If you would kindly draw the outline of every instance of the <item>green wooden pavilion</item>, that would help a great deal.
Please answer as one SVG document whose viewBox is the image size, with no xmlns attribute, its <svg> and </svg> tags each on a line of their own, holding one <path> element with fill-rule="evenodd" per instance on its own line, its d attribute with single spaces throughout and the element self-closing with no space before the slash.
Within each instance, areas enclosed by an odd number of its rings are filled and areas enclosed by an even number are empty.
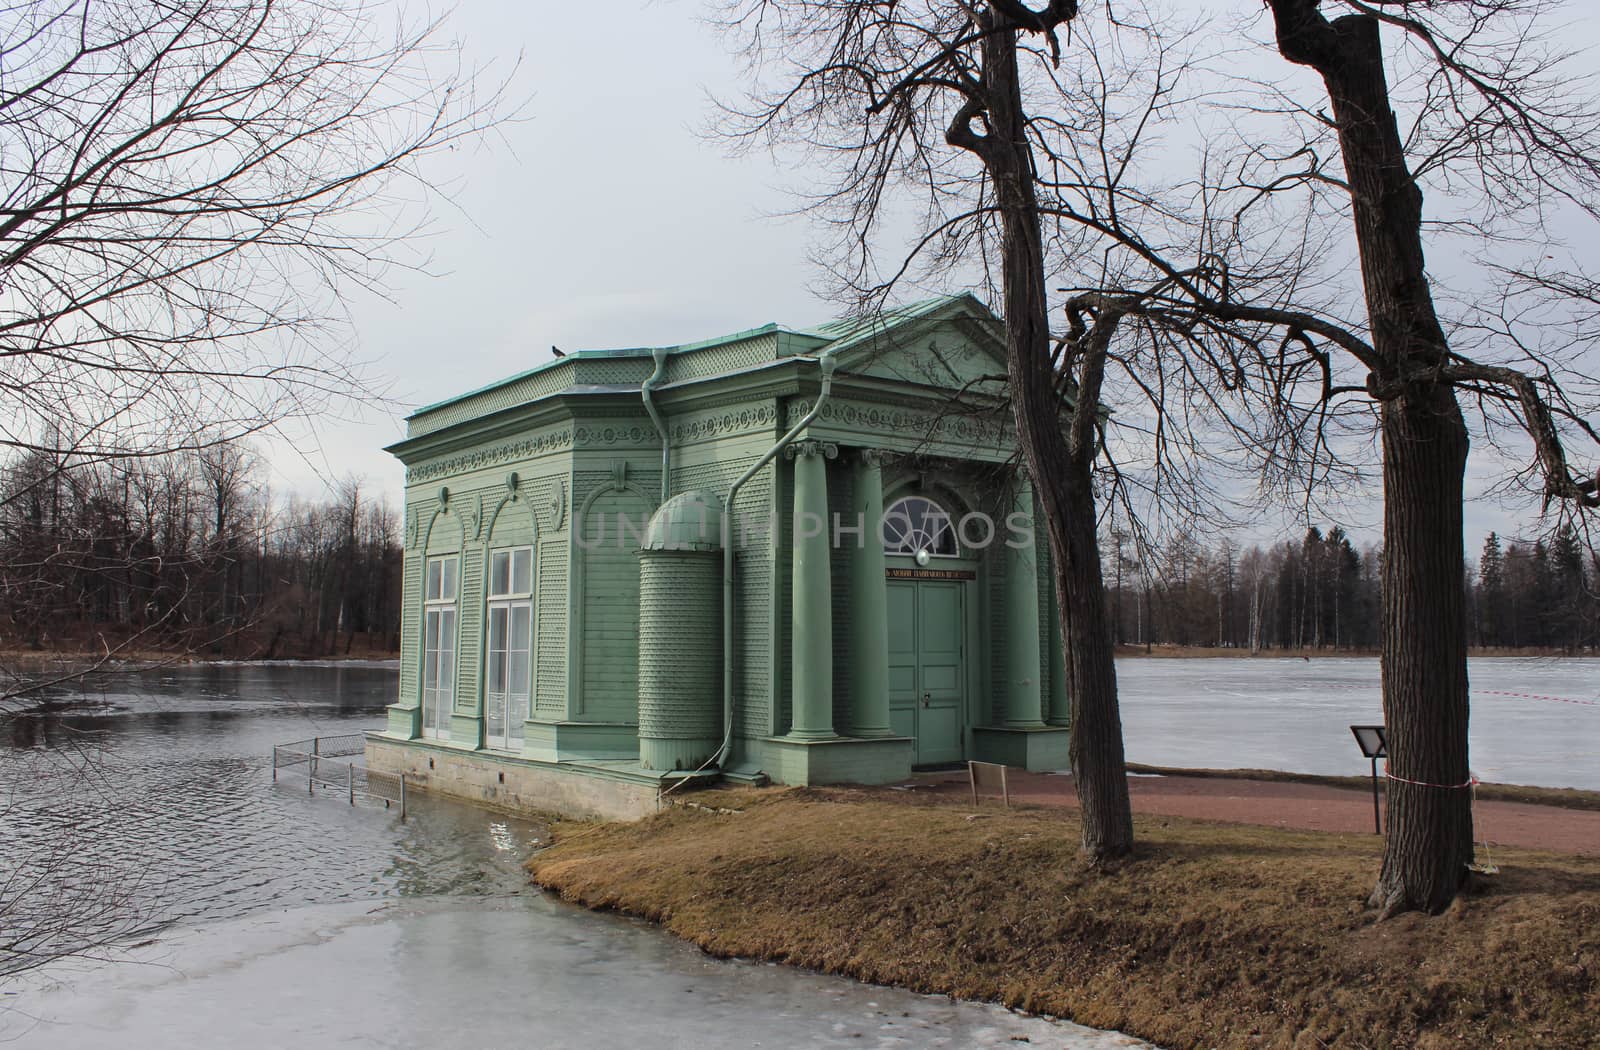
<svg viewBox="0 0 1600 1050">
<path fill-rule="evenodd" d="M 653 810 L 660 792 L 687 777 L 790 784 L 898 782 L 919 769 L 980 759 L 1040 770 L 1066 768 L 1068 712 L 1046 545 L 1033 543 L 1033 493 L 1017 462 L 1004 391 L 1003 334 L 993 314 L 971 295 L 937 298 L 875 317 L 797 329 L 774 324 L 684 346 L 572 352 L 517 376 L 416 411 L 392 452 L 406 465 L 404 602 L 399 696 L 366 748 L 371 768 L 405 771 L 428 789 L 522 807 L 618 817 Z"/>
</svg>

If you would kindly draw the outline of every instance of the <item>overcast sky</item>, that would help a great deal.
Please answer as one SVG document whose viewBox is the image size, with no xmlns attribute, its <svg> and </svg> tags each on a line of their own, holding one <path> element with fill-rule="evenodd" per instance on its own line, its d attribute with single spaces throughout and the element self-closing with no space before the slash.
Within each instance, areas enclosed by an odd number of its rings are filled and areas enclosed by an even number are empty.
<svg viewBox="0 0 1600 1050">
<path fill-rule="evenodd" d="M 508 65 L 521 50 L 520 93 L 531 96 L 526 116 L 473 155 L 453 154 L 432 169 L 453 203 L 437 207 L 436 231 L 429 243 L 433 275 L 396 273 L 392 301 L 363 298 L 352 303 L 363 357 L 397 402 L 354 420 L 329 421 L 314 441 L 298 439 L 299 455 L 276 447 L 271 454 L 273 488 L 319 497 L 326 478 L 361 475 L 371 491 L 399 503 L 404 471 L 381 448 L 402 436 L 405 412 L 546 361 L 553 343 L 565 350 L 678 343 L 776 321 L 807 325 L 832 315 L 834 308 L 810 292 L 817 275 L 806 255 L 814 234 L 802 218 L 773 217 L 793 206 L 783 187 L 796 179 L 764 157 L 732 159 L 698 132 L 710 114 L 709 94 L 729 95 L 735 88 L 736 60 L 700 18 L 701 0 L 618 0 L 602 6 L 485 0 L 462 0 L 451 22 L 470 59 Z M 1469 554 L 1489 527 L 1511 532 L 1532 519 L 1480 502 L 1468 507 Z M 1378 507 L 1356 506 L 1345 523 L 1365 542 L 1377 539 Z M 1258 537 L 1296 526 L 1265 516 Z"/>
<path fill-rule="evenodd" d="M 608 4 L 603 17 L 586 5 L 464 0 L 452 18 L 470 57 L 506 64 L 524 52 L 518 84 L 530 98 L 524 122 L 506 127 L 474 155 L 454 154 L 429 169 L 440 182 L 452 186 L 451 203 L 437 207 L 430 276 L 397 271 L 392 302 L 362 297 L 353 303 L 361 354 L 401 408 L 371 410 L 363 420 L 326 422 L 316 443 L 297 442 L 307 455 L 273 454 L 274 487 L 316 495 L 325 475 L 357 474 L 398 503 L 404 471 L 381 447 L 402 437 L 406 411 L 547 361 L 552 344 L 564 350 L 673 343 L 777 321 L 804 325 L 825 318 L 830 308 L 809 293 L 805 222 L 766 217 L 789 206 L 779 174 L 766 159 L 732 160 L 696 133 L 709 114 L 707 91 L 731 87 L 734 63 L 715 34 L 698 22 L 696 1 Z"/>
</svg>

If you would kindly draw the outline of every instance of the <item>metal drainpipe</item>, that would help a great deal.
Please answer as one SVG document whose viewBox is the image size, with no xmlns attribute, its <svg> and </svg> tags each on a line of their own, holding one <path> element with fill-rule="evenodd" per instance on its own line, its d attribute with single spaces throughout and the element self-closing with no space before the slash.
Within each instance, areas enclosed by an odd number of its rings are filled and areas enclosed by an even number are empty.
<svg viewBox="0 0 1600 1050">
<path fill-rule="evenodd" d="M 721 768 L 731 747 L 733 731 L 734 702 L 733 607 L 735 554 L 732 525 L 735 499 L 739 490 L 798 436 L 818 415 L 831 393 L 831 384 L 836 365 L 831 348 L 817 358 L 821 374 L 821 388 L 816 401 L 808 413 L 786 433 L 750 468 L 741 475 L 729 488 L 723 508 L 723 564 L 722 585 L 723 589 L 724 741 L 709 765 Z"/>
<path fill-rule="evenodd" d="M 655 363 L 654 373 L 641 384 L 641 394 L 645 407 L 660 435 L 662 444 L 661 477 L 661 489 L 660 502 L 664 504 L 667 501 L 670 489 L 670 444 L 668 430 L 664 421 L 652 398 L 653 388 L 664 376 L 669 350 L 665 348 L 653 348 L 652 353 Z"/>
</svg>

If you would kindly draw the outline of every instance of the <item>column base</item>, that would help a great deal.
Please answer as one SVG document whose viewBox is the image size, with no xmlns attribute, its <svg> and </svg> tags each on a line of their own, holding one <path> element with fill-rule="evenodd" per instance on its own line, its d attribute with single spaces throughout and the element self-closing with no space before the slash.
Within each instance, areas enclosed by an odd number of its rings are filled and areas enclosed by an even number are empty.
<svg viewBox="0 0 1600 1050">
<path fill-rule="evenodd" d="M 530 719 L 524 722 L 524 757 L 552 762 L 637 760 L 640 756 L 637 724 L 539 720 Z"/>
<path fill-rule="evenodd" d="M 843 783 L 872 784 L 896 783 L 910 778 L 915 740 L 905 737 L 879 737 L 873 738 L 835 737 L 820 739 L 809 739 L 786 736 L 764 738 L 761 745 L 765 758 L 762 769 L 776 783 L 800 786 Z"/>
<path fill-rule="evenodd" d="M 387 724 L 386 731 L 389 736 L 401 739 L 418 739 L 421 735 L 421 709 L 418 703 L 397 703 L 387 706 Z"/>
<path fill-rule="evenodd" d="M 1004 727 L 975 727 L 972 731 L 976 759 L 1022 768 L 1032 772 L 1067 770 L 1069 766 L 1069 729 L 1046 726 L 1024 728 Z"/>
<path fill-rule="evenodd" d="M 452 713 L 450 727 L 450 742 L 463 747 L 476 750 L 483 748 L 483 720 L 477 715 Z"/>
</svg>

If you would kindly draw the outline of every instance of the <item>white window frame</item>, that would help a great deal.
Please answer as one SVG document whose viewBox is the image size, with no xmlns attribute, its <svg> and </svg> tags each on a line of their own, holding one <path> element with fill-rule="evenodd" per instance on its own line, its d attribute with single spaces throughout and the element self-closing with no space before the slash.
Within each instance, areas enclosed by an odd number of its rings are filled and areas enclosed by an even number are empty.
<svg viewBox="0 0 1600 1050">
<path fill-rule="evenodd" d="M 422 734 L 424 738 L 448 740 L 450 735 L 450 719 L 454 709 L 456 684 L 459 672 L 459 633 L 460 555 L 452 553 L 427 557 L 424 565 L 422 627 L 422 661 L 421 684 Z"/>
<path fill-rule="evenodd" d="M 533 621 L 534 553 L 531 544 L 492 549 L 488 554 L 484 640 L 485 667 L 484 682 L 485 747 L 519 753 L 524 739 L 523 722 L 531 714 L 533 687 Z M 521 689 L 511 688 L 516 683 L 518 656 L 521 660 Z M 520 630 L 513 629 L 519 611 L 524 621 Z"/>
<path fill-rule="evenodd" d="M 914 556 L 926 548 L 929 558 L 961 558 L 957 519 L 942 505 L 930 497 L 915 492 L 896 499 L 884 512 L 880 537 L 886 554 Z M 919 501 L 938 513 L 942 525 L 931 530 L 913 526 L 910 514 L 899 510 L 902 506 L 914 501 Z M 943 553 L 932 548 L 940 544 L 947 535 L 951 549 Z M 896 529 L 896 539 L 891 541 L 888 534 L 892 526 Z M 900 530 L 896 522 L 905 522 L 906 528 Z M 925 510 L 923 518 L 924 524 L 929 519 Z"/>
</svg>

